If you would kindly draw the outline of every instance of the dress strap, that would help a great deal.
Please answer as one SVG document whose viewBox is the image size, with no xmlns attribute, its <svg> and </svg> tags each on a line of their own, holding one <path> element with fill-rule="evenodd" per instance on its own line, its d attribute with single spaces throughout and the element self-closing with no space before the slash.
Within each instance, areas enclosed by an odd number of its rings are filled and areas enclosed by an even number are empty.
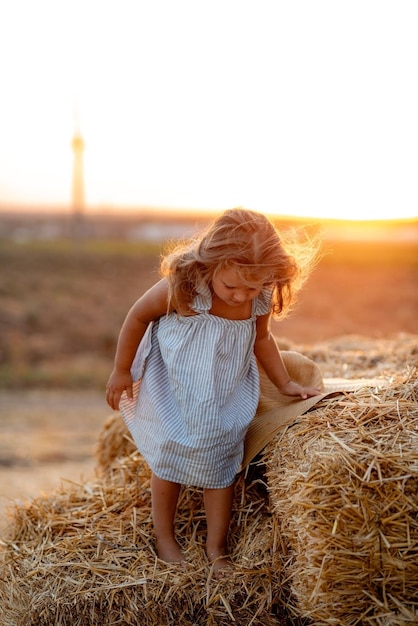
<svg viewBox="0 0 418 626">
<path fill-rule="evenodd" d="M 210 310 L 212 306 L 212 295 L 210 290 L 208 286 L 202 286 L 198 288 L 198 292 L 193 301 L 191 306 L 192 310 L 198 313 L 202 313 L 206 312 Z"/>
<path fill-rule="evenodd" d="M 271 307 L 272 291 L 270 287 L 265 287 L 260 293 L 257 298 L 253 299 L 252 313 L 255 317 L 267 314 L 271 311 Z"/>
</svg>

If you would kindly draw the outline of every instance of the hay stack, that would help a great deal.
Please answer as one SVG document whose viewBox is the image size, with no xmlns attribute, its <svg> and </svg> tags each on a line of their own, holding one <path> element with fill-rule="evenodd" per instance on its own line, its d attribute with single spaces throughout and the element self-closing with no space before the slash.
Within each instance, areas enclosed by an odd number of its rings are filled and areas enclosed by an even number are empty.
<svg viewBox="0 0 418 626">
<path fill-rule="evenodd" d="M 193 568 L 186 570 L 159 562 L 154 552 L 151 518 L 149 469 L 135 450 L 120 416 L 110 418 L 100 435 L 97 448 L 98 471 L 95 480 L 84 484 L 64 483 L 58 492 L 15 507 L 1 557 L 0 598 L 3 626 L 83 626 L 138 625 L 161 626 L 176 623 L 180 626 L 238 625 L 249 626 L 328 624 L 386 626 L 416 623 L 418 588 L 418 449 L 417 374 L 396 378 L 387 390 L 366 389 L 325 401 L 270 443 L 263 456 L 267 466 L 268 489 L 263 464 L 255 464 L 237 480 L 229 546 L 237 568 L 229 579 L 214 581 L 204 553 L 205 522 L 200 489 L 183 489 L 179 505 L 178 534 Z"/>
<path fill-rule="evenodd" d="M 136 451 L 136 447 L 131 437 L 127 427 L 120 413 L 116 413 L 109 416 L 105 422 L 101 431 L 99 434 L 96 446 L 95 453 L 96 466 L 99 473 L 105 473 L 109 471 L 115 462 L 122 458 L 129 456 Z"/>
<path fill-rule="evenodd" d="M 66 483 L 58 493 L 15 507 L 10 537 L 4 542 L 0 583 L 0 603 L 2 607 L 3 626 L 52 626 L 138 625 L 161 626 L 176 623 L 183 626 L 250 624 L 267 626 L 277 624 L 282 609 L 275 596 L 279 594 L 280 564 L 276 555 L 281 553 L 277 541 L 276 523 L 269 511 L 265 487 L 256 480 L 246 485 L 242 476 L 237 485 L 231 536 L 232 553 L 236 561 L 236 573 L 224 580 L 213 580 L 204 552 L 205 525 L 200 489 L 184 489 L 179 506 L 178 529 L 187 558 L 192 562 L 191 570 L 184 571 L 178 566 L 169 566 L 156 558 L 153 546 L 148 468 L 139 454 L 112 461 L 112 467 L 94 482 L 81 485 Z"/>
<path fill-rule="evenodd" d="M 371 378 L 380 376 L 391 377 L 396 372 L 398 376 L 408 368 L 418 367 L 418 336 L 409 334 L 401 333 L 393 338 L 369 339 L 355 335 L 343 336 L 310 346 L 304 346 L 301 350 L 304 354 L 312 359 L 320 366 L 323 377 L 345 377 L 350 379 L 361 378 Z"/>
<path fill-rule="evenodd" d="M 297 608 L 301 615 L 311 618 L 314 624 L 351 624 L 402 625 L 418 621 L 418 381 L 416 372 L 383 391 L 367 389 L 343 396 L 331 403 L 324 403 L 280 435 L 268 448 L 266 455 L 271 503 L 280 524 L 280 531 L 290 546 L 293 555 L 287 567 Z"/>
</svg>

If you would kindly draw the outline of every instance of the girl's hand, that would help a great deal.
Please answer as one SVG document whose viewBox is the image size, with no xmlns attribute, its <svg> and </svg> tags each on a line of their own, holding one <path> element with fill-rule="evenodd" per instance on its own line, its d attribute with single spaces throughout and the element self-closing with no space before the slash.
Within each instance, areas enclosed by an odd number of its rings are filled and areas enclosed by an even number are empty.
<svg viewBox="0 0 418 626">
<path fill-rule="evenodd" d="M 308 397 L 312 397 L 320 394 L 322 391 L 320 388 L 304 387 L 293 381 L 289 380 L 280 390 L 284 395 L 295 396 L 299 396 L 303 399 L 307 399 Z"/>
<path fill-rule="evenodd" d="M 106 386 L 106 401 L 113 410 L 118 410 L 121 397 L 124 391 L 126 390 L 128 399 L 133 400 L 132 378 L 130 372 L 131 371 L 125 371 L 113 370 Z"/>
</svg>

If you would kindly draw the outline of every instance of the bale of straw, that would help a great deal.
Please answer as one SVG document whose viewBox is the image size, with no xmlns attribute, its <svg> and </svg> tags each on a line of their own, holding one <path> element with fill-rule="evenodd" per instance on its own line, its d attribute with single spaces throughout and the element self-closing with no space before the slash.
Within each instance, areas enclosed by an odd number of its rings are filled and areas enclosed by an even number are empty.
<svg viewBox="0 0 418 626">
<path fill-rule="evenodd" d="M 204 553 L 205 522 L 201 491 L 190 487 L 182 490 L 177 523 L 178 536 L 192 568 L 187 570 L 160 562 L 154 553 L 150 499 L 150 475 L 148 467 L 135 450 L 120 415 L 110 417 L 99 437 L 96 454 L 99 472 L 93 481 L 80 484 L 65 482 L 56 493 L 14 506 L 8 535 L 2 542 L 0 577 L 0 602 L 4 626 L 91 626 L 116 624 L 162 626 L 175 622 L 182 626 L 247 625 L 366 624 L 384 626 L 412 623 L 417 619 L 417 471 L 417 374 L 396 378 L 387 390 L 367 389 L 328 400 L 290 426 L 267 447 L 263 459 L 268 469 L 267 480 L 261 463 L 253 463 L 237 481 L 229 545 L 236 569 L 234 574 L 224 580 L 214 580 Z"/>
<path fill-rule="evenodd" d="M 368 339 L 356 335 L 342 336 L 309 346 L 299 347 L 299 351 L 316 362 L 320 367 L 323 377 L 371 378 L 381 376 L 392 376 L 395 371 L 398 375 L 409 367 L 418 367 L 418 335 L 401 333 L 391 338 Z"/>
<path fill-rule="evenodd" d="M 340 397 L 331 402 L 324 402 L 293 426 L 286 429 L 269 446 L 265 454 L 271 504 L 282 534 L 289 546 L 292 556 L 286 565 L 298 615 L 310 618 L 314 624 L 343 624 L 403 625 L 418 622 L 418 381 L 416 371 L 384 390 L 364 389 Z"/>
<path fill-rule="evenodd" d="M 135 452 L 136 447 L 131 437 L 128 429 L 120 413 L 113 413 L 106 420 L 98 437 L 95 448 L 96 469 L 101 473 L 105 473 L 112 469 L 114 462 Z"/>
<path fill-rule="evenodd" d="M 230 546 L 237 570 L 227 578 L 216 581 L 204 553 L 205 521 L 200 490 L 189 488 L 183 490 L 178 511 L 178 535 L 191 566 L 187 569 L 159 561 L 154 553 L 151 517 L 149 471 L 141 456 L 136 453 L 114 462 L 112 468 L 93 482 L 84 484 L 64 484 L 58 493 L 16 506 L 9 536 L 3 544 L 0 590 L 3 625 L 48 626 L 91 626 L 116 624 L 161 626 L 176 623 L 183 626 L 250 624 L 267 626 L 275 624 L 284 610 L 278 598 L 280 567 L 278 561 L 276 522 L 269 510 L 265 487 L 258 478 L 241 477 L 236 488 Z"/>
</svg>

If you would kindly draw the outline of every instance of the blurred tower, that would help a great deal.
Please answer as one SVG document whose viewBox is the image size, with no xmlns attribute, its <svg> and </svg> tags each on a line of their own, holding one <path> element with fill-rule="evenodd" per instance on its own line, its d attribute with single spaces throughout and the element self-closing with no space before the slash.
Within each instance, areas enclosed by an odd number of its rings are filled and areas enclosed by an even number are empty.
<svg viewBox="0 0 418 626">
<path fill-rule="evenodd" d="M 78 117 L 76 113 L 75 133 L 72 140 L 73 160 L 72 196 L 73 230 L 74 237 L 78 238 L 82 236 L 83 232 L 83 217 L 85 206 L 84 173 L 83 168 L 83 162 L 84 142 L 79 127 Z"/>
</svg>

